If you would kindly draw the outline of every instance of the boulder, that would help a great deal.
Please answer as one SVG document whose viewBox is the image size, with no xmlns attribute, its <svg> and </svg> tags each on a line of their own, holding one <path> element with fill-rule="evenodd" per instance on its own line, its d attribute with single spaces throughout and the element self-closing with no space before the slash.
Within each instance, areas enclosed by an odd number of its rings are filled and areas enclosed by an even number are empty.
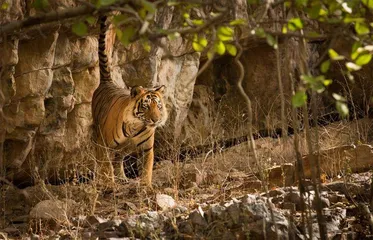
<svg viewBox="0 0 373 240">
<path fill-rule="evenodd" d="M 74 72 L 72 75 L 75 85 L 74 97 L 75 99 L 75 104 L 88 103 L 90 103 L 94 92 L 97 87 L 98 87 L 99 83 L 99 68 L 97 67 L 92 67 L 94 68 L 89 68 L 79 72 Z"/>
<path fill-rule="evenodd" d="M 23 74 L 32 72 L 38 70 L 46 69 L 50 69 L 53 65 L 54 57 L 58 35 L 58 31 L 54 33 L 50 34 L 49 33 L 47 37 L 43 37 L 39 39 L 19 41 L 18 52 L 19 61 L 16 67 L 16 71 L 15 76 L 17 77 Z"/>
<path fill-rule="evenodd" d="M 67 51 L 67 54 L 71 54 L 71 58 L 72 64 L 71 68 L 73 72 L 79 72 L 88 68 L 91 68 L 97 65 L 98 61 L 98 41 L 96 37 L 92 36 L 89 36 L 84 38 L 78 39 L 70 43 L 72 44 L 68 45 L 66 45 L 67 49 L 65 50 L 70 50 L 71 48 L 71 52 Z M 64 54 L 61 54 L 62 58 L 64 58 Z"/>
<path fill-rule="evenodd" d="M 51 86 L 53 77 L 53 71 L 50 69 L 46 69 L 44 70 L 38 70 L 27 73 L 20 75 L 15 78 L 16 88 L 16 92 L 15 99 L 21 99 L 26 97 L 45 96 Z"/>
<path fill-rule="evenodd" d="M 1 52 L 3 56 L 0 60 L 0 66 L 12 66 L 17 64 L 19 59 L 18 56 L 18 45 L 19 41 L 20 40 L 16 39 L 12 41 L 6 41 L 0 44 L 0 52 Z"/>
<path fill-rule="evenodd" d="M 30 218 L 35 219 L 53 220 L 54 221 L 58 223 L 65 223 L 69 221 L 69 217 L 71 217 L 73 212 L 74 208 L 78 207 L 77 206 L 76 202 L 70 199 L 69 199 L 62 200 L 45 200 L 40 202 L 33 207 L 30 212 Z"/>
<path fill-rule="evenodd" d="M 304 174 L 306 178 L 312 178 L 312 167 L 316 166 L 313 161 L 317 158 L 320 164 L 321 173 L 325 174 L 330 177 L 335 177 L 344 172 L 362 172 L 371 169 L 373 165 L 373 150 L 371 146 L 364 144 L 359 145 L 346 145 L 323 150 L 313 156 L 309 155 L 305 155 L 303 158 L 303 164 Z"/>
<path fill-rule="evenodd" d="M 176 207 L 176 203 L 174 199 L 170 196 L 165 194 L 157 194 L 156 197 L 156 202 L 159 207 L 163 210 L 165 210 Z"/>
<path fill-rule="evenodd" d="M 169 112 L 169 119 L 167 125 L 167 136 L 172 136 L 171 140 L 179 139 L 182 128 L 182 124 L 187 116 L 190 104 L 192 103 L 193 91 L 197 73 L 199 68 L 199 53 L 194 53 L 192 54 L 187 54 L 183 56 L 175 58 L 171 60 L 166 59 L 161 62 L 159 68 L 159 73 L 157 79 L 157 84 L 162 84 L 167 86 L 165 98 Z"/>
<path fill-rule="evenodd" d="M 64 66 L 66 66 L 70 64 L 72 60 L 72 55 L 73 53 L 71 40 L 68 35 L 64 34 L 60 34 L 57 40 L 56 46 L 57 45 L 58 46 L 55 51 L 54 61 L 53 64 L 53 68 L 58 68 Z"/>
</svg>

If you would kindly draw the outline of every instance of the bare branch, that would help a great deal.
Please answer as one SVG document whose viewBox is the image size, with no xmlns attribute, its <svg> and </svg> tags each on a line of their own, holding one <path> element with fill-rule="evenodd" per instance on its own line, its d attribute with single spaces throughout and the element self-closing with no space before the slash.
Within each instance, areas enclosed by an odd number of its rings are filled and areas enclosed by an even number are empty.
<svg viewBox="0 0 373 240">
<path fill-rule="evenodd" d="M 202 25 L 199 26 L 195 28 L 174 29 L 172 29 L 166 30 L 161 33 L 159 33 L 149 34 L 148 37 L 149 40 L 153 40 L 164 37 L 168 36 L 169 34 L 178 33 L 182 36 L 184 36 L 193 33 L 201 32 L 201 31 L 219 23 L 225 16 L 227 12 L 223 12 L 210 19 Z"/>
<path fill-rule="evenodd" d="M 306 33 L 302 34 L 295 32 L 290 32 L 286 33 L 271 31 L 266 31 L 266 33 L 267 33 L 274 36 L 280 36 L 295 37 L 304 39 L 315 40 L 324 40 L 328 38 L 330 36 L 321 34 L 317 35 L 308 34 Z"/>
<path fill-rule="evenodd" d="M 237 49 L 238 47 L 238 52 L 235 58 L 235 62 L 238 68 L 239 72 L 239 78 L 237 82 L 237 86 L 240 93 L 244 99 L 246 103 L 248 114 L 248 125 L 249 137 L 248 135 L 249 141 L 250 149 L 253 153 L 254 160 L 257 165 L 258 165 L 259 171 L 261 174 L 265 171 L 261 168 L 261 166 L 258 161 L 257 156 L 254 138 L 253 137 L 253 129 L 252 122 L 253 120 L 252 105 L 251 101 L 249 97 L 244 90 L 242 86 L 242 84 L 244 77 L 244 68 L 240 60 L 243 50 L 239 43 L 236 43 Z M 262 181 L 264 178 L 262 175 L 261 177 Z"/>
</svg>

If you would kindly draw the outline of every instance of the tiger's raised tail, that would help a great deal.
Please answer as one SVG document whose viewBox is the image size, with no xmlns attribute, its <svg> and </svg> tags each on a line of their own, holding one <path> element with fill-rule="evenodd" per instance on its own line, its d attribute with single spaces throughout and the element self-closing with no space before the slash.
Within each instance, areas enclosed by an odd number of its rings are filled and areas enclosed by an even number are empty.
<svg viewBox="0 0 373 240">
<path fill-rule="evenodd" d="M 99 17 L 100 26 L 100 30 L 98 44 L 99 63 L 100 71 L 100 83 L 105 82 L 110 82 L 112 81 L 108 64 L 108 58 L 106 52 L 106 40 L 107 23 L 106 25 L 107 16 L 103 15 Z"/>
</svg>

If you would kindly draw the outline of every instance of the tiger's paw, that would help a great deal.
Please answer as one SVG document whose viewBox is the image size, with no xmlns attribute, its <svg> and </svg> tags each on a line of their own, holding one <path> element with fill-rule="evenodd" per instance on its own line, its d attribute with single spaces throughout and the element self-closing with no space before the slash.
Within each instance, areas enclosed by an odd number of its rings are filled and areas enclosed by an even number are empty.
<svg viewBox="0 0 373 240">
<path fill-rule="evenodd" d="M 144 180 L 146 179 L 141 179 L 140 181 L 140 185 L 143 191 L 144 191 L 150 194 L 154 193 L 155 191 L 151 182 Z"/>
<path fill-rule="evenodd" d="M 115 182 L 117 183 L 115 184 L 120 184 L 121 185 L 125 184 L 129 182 L 128 178 L 124 176 L 125 177 L 116 177 Z"/>
</svg>

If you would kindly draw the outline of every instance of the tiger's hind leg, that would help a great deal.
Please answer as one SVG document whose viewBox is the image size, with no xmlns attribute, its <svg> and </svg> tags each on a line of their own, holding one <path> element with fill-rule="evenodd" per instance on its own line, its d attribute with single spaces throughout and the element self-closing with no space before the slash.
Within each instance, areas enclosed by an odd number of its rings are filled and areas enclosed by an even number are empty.
<svg viewBox="0 0 373 240">
<path fill-rule="evenodd" d="M 128 179 L 127 178 L 124 169 L 123 155 L 119 153 L 115 153 L 115 156 L 112 162 L 113 167 L 114 171 L 114 175 L 116 179 L 117 182 L 127 182 Z"/>
<path fill-rule="evenodd" d="M 114 171 L 111 159 L 112 155 L 111 151 L 106 147 L 104 145 L 101 141 L 97 141 L 96 152 L 95 175 L 95 179 L 99 186 L 100 185 L 107 186 L 110 182 L 113 186 L 115 182 L 114 175 Z"/>
</svg>

